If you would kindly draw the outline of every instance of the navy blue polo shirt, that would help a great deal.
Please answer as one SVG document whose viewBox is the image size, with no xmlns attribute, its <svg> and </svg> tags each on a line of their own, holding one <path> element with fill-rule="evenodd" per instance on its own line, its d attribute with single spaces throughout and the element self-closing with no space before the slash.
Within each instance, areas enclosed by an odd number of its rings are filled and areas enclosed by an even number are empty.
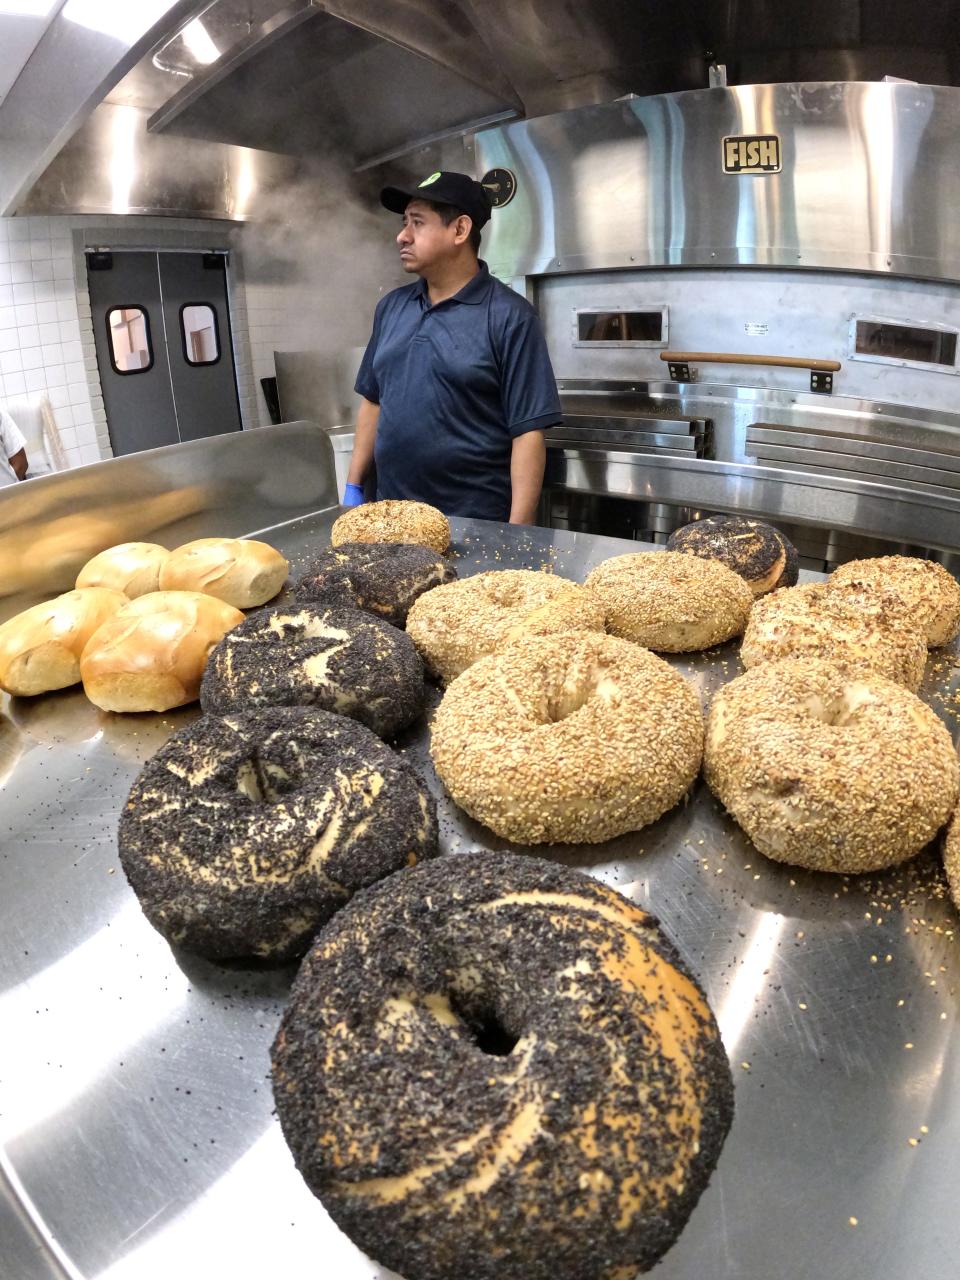
<svg viewBox="0 0 960 1280">
<path fill-rule="evenodd" d="M 558 391 L 537 314 L 527 301 L 495 279 L 482 261 L 479 272 L 455 295 L 431 307 L 424 279 L 392 291 L 377 303 L 372 334 L 355 383 L 355 391 L 380 407 L 375 454 L 379 498 L 412 499 L 428 502 L 447 514 L 507 521 L 511 503 L 510 463 L 512 440 L 528 431 L 550 427 L 562 420 Z"/>
</svg>

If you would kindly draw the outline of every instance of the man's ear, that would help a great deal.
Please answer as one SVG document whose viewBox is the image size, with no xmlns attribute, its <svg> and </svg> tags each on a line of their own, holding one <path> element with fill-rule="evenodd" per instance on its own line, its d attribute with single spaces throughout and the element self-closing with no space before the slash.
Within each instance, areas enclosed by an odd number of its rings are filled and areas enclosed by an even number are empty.
<svg viewBox="0 0 960 1280">
<path fill-rule="evenodd" d="M 472 219 L 467 214 L 460 214 L 456 220 L 455 243 L 459 245 L 467 241 L 472 231 Z"/>
</svg>

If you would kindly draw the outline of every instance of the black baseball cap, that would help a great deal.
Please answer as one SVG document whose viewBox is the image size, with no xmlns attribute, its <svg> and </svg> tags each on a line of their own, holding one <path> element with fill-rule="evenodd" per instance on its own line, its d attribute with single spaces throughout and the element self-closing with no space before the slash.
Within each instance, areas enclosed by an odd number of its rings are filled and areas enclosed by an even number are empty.
<svg viewBox="0 0 960 1280">
<path fill-rule="evenodd" d="M 380 199 L 383 206 L 390 211 L 402 215 L 410 201 L 417 199 L 450 205 L 470 217 L 474 226 L 479 229 L 489 221 L 492 207 L 491 200 L 482 184 L 462 172 L 436 171 L 424 179 L 412 190 L 405 190 L 395 187 L 387 187 L 381 190 Z"/>
</svg>

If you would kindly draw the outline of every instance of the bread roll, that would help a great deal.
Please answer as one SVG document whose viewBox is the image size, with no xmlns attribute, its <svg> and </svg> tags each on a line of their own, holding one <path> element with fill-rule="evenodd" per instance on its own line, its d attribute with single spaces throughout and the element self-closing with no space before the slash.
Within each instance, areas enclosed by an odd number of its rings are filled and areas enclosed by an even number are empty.
<svg viewBox="0 0 960 1280">
<path fill-rule="evenodd" d="M 127 542 L 110 547 L 96 555 L 84 565 L 77 577 L 76 588 L 91 587 L 109 587 L 123 592 L 130 600 L 158 590 L 160 568 L 170 554 L 169 550 L 157 544 L 145 542 Z"/>
<path fill-rule="evenodd" d="M 103 588 L 87 588 L 70 591 L 51 600 L 34 606 L 11 618 L 0 627 L 0 686 L 12 695 L 31 696 L 74 685 L 81 679 L 79 663 L 82 651 L 91 635 L 109 618 L 129 601 L 120 591 Z"/>
<path fill-rule="evenodd" d="M 200 592 L 164 591 L 149 594 L 130 602 L 91 636 L 81 656 L 80 670 L 87 697 L 104 710 L 129 712 L 164 711 L 196 700 L 208 655 L 225 633 L 242 621 L 245 615 L 230 605 Z"/>
<path fill-rule="evenodd" d="M 258 541 L 229 538 L 203 538 L 185 544 L 175 549 L 161 567 L 158 587 L 162 591 L 196 591 L 215 597 L 237 608 L 252 608 L 264 604 L 280 591 L 286 579 L 289 567 L 288 561 L 270 545 Z"/>
</svg>

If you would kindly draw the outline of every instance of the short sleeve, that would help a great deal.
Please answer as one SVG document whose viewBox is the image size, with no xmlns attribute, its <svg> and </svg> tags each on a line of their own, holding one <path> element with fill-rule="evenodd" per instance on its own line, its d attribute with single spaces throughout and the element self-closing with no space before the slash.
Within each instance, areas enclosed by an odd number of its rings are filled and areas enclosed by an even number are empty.
<svg viewBox="0 0 960 1280">
<path fill-rule="evenodd" d="M 374 363 L 381 334 L 383 314 L 386 297 L 376 305 L 372 332 L 359 368 L 354 388 L 355 392 L 374 404 L 380 404 L 380 387 L 374 371 Z"/>
<path fill-rule="evenodd" d="M 510 312 L 504 327 L 501 350 L 499 354 L 501 369 L 501 394 L 504 419 L 510 435 L 514 438 L 532 430 L 544 429 L 562 422 L 561 406 L 555 378 L 540 322 L 532 307 Z"/>
<path fill-rule="evenodd" d="M 9 459 L 25 448 L 26 442 L 25 438 L 10 415 L 4 411 L 0 409 L 0 430 L 5 458 Z"/>
</svg>

